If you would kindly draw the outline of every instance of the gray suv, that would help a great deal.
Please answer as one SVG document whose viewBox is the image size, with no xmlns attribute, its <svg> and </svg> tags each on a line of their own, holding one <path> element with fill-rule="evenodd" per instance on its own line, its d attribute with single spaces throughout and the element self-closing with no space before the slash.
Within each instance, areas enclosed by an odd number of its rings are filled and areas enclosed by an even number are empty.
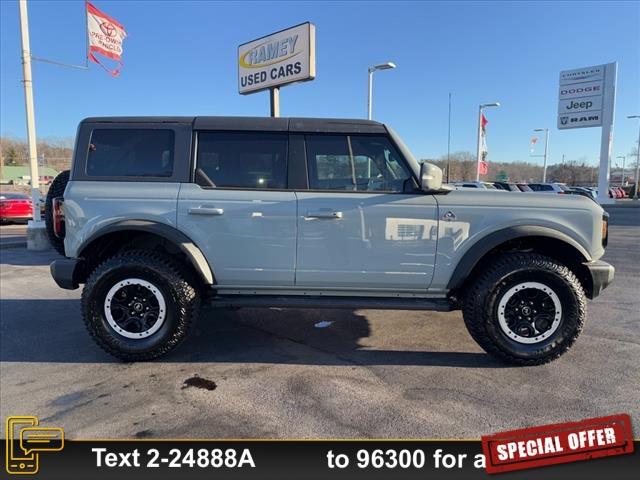
<svg viewBox="0 0 640 480">
<path fill-rule="evenodd" d="M 104 350 L 126 361 L 150 360 L 169 352 L 183 340 L 199 314 L 202 301 L 216 307 L 368 308 L 451 311 L 460 308 L 471 336 L 489 353 L 506 362 L 522 365 L 540 365 L 561 356 L 576 340 L 586 318 L 586 299 L 596 297 L 613 279 L 614 267 L 600 260 L 607 242 L 607 215 L 597 204 L 579 196 L 506 195 L 499 191 L 452 190 L 442 185 L 442 171 L 433 165 L 417 162 L 396 133 L 384 124 L 361 120 L 217 117 L 126 117 L 122 118 L 87 118 L 79 126 L 71 171 L 55 180 L 47 200 L 47 219 L 53 244 L 66 258 L 53 261 L 50 271 L 60 288 L 74 289 L 83 283 L 82 314 L 89 333 Z"/>
</svg>

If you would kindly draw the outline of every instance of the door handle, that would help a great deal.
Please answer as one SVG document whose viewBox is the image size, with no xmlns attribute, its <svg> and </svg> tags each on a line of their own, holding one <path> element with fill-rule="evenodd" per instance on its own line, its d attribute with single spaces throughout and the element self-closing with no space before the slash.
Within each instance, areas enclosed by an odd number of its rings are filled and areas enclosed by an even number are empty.
<svg viewBox="0 0 640 480">
<path fill-rule="evenodd" d="M 198 207 L 188 208 L 188 213 L 194 215 L 208 215 L 219 216 L 224 214 L 224 209 L 220 208 L 204 206 L 200 206 Z"/>
<path fill-rule="evenodd" d="M 343 219 L 343 212 L 331 210 L 332 209 L 322 209 L 315 211 L 308 211 L 305 218 L 330 219 Z"/>
</svg>

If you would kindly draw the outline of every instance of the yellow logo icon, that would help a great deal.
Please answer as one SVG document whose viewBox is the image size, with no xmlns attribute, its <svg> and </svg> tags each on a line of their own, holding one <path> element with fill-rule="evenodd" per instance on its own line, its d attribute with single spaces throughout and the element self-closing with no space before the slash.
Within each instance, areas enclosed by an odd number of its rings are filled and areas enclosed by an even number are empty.
<svg viewBox="0 0 640 480">
<path fill-rule="evenodd" d="M 6 471 L 10 474 L 36 474 L 39 469 L 39 453 L 61 451 L 64 446 L 64 432 L 62 428 L 56 427 L 40 427 L 38 418 L 34 416 L 9 416 L 6 421 Z"/>
</svg>

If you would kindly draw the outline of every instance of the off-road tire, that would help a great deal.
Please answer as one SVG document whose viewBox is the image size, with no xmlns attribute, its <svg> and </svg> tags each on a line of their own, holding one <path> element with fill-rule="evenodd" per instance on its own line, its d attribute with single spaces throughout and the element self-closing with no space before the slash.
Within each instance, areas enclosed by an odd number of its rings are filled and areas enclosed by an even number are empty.
<svg viewBox="0 0 640 480">
<path fill-rule="evenodd" d="M 485 351 L 503 362 L 524 366 L 541 365 L 557 359 L 571 347 L 581 332 L 586 316 L 586 298 L 582 285 L 571 270 L 554 259 L 536 253 L 508 253 L 497 258 L 477 276 L 470 280 L 463 302 L 463 315 L 466 326 L 472 337 Z M 510 288 L 522 282 L 538 282 L 548 286 L 558 295 L 562 308 L 562 314 L 559 326 L 548 338 L 537 343 L 525 344 L 517 342 L 507 336 L 500 327 L 498 317 L 498 307 L 500 300 Z"/>
<path fill-rule="evenodd" d="M 62 197 L 70 177 L 70 170 L 65 170 L 60 173 L 52 182 L 49 188 L 45 201 L 45 211 L 44 216 L 47 234 L 50 243 L 57 252 L 63 256 L 65 256 L 64 239 L 56 236 L 54 232 L 53 221 L 53 199 L 57 197 Z"/>
<path fill-rule="evenodd" d="M 108 353 L 124 361 L 148 361 L 164 355 L 178 346 L 184 339 L 199 315 L 201 300 L 200 293 L 196 285 L 191 284 L 169 258 L 159 253 L 141 250 L 120 253 L 106 260 L 91 273 L 84 287 L 81 300 L 83 320 L 89 333 L 97 344 Z M 161 293 L 165 300 L 167 313 L 160 329 L 148 337 L 141 339 L 126 338 L 115 331 L 106 318 L 104 305 L 107 292 L 121 280 L 131 277 L 141 279 L 154 285 Z"/>
</svg>

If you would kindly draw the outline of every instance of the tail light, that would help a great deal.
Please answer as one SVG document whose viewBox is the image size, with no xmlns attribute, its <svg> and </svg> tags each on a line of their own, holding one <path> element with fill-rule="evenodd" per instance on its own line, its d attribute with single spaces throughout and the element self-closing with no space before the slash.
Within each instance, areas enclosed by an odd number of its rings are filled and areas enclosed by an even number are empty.
<svg viewBox="0 0 640 480">
<path fill-rule="evenodd" d="M 603 212 L 602 223 L 602 247 L 606 247 L 608 243 L 608 225 L 609 215 L 607 212 Z"/>
<path fill-rule="evenodd" d="M 58 197 L 53 199 L 52 204 L 53 224 L 54 234 L 59 238 L 64 238 L 65 234 L 65 228 L 63 207 L 64 201 L 63 197 Z"/>
</svg>

